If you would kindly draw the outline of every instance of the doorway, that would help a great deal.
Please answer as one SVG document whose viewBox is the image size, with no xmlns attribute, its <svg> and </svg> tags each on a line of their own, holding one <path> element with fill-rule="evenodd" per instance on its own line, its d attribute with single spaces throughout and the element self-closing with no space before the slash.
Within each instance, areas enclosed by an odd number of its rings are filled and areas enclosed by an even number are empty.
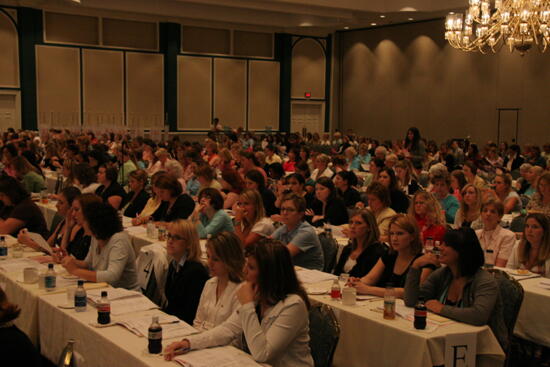
<svg viewBox="0 0 550 367">
<path fill-rule="evenodd" d="M 304 128 L 309 132 L 316 133 L 314 132 L 321 133 L 324 131 L 324 118 L 325 114 L 324 107 L 325 109 L 324 102 L 317 102 L 313 101 L 309 102 L 303 101 L 293 101 L 291 107 L 291 132 L 302 132 Z"/>
</svg>

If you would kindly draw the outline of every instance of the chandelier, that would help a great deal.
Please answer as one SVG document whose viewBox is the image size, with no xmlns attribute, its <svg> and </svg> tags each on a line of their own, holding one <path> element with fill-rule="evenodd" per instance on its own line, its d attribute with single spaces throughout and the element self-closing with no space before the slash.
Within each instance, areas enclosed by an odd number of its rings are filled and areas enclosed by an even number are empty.
<svg viewBox="0 0 550 367">
<path fill-rule="evenodd" d="M 446 19 L 446 27 L 445 38 L 452 47 L 465 51 L 479 51 L 484 54 L 490 52 L 497 53 L 505 44 L 511 51 L 518 50 L 522 56 L 535 45 L 541 52 L 545 52 L 550 43 L 550 0 L 495 0 L 493 9 L 490 0 L 469 0 L 469 7 L 465 14 L 459 13 L 449 13 Z"/>
</svg>

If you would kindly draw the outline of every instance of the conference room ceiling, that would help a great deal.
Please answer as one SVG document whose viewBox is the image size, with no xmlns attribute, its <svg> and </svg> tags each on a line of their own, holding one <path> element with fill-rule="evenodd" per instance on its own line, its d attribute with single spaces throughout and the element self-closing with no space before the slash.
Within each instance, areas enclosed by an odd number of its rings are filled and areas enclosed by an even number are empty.
<svg viewBox="0 0 550 367">
<path fill-rule="evenodd" d="M 350 0 L 14 0 L 0 0 L 0 3 L 16 3 L 17 5 L 33 7 L 56 11 L 70 10 L 75 11 L 105 11 L 162 17 L 168 21 L 187 20 L 194 22 L 215 23 L 225 27 L 229 24 L 244 25 L 259 29 L 278 32 L 319 34 L 339 30 L 370 27 L 444 17 L 449 11 L 464 8 L 467 4 L 466 0 Z"/>
</svg>

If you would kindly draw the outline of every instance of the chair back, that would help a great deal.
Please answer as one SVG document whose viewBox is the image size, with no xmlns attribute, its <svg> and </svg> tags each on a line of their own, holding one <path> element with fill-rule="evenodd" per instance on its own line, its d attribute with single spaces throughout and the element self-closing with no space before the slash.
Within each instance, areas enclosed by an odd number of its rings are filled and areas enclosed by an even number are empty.
<svg viewBox="0 0 550 367">
<path fill-rule="evenodd" d="M 334 238 L 330 237 L 324 232 L 318 235 L 321 244 L 324 260 L 324 266 L 323 271 L 331 274 L 336 264 L 336 260 L 338 249 L 338 244 Z"/>
<path fill-rule="evenodd" d="M 511 338 L 513 334 L 514 328 L 524 296 L 524 292 L 523 288 L 519 282 L 505 272 L 499 269 L 490 269 L 489 271 L 494 277 L 498 285 L 503 307 L 503 314 L 504 322 L 508 331 L 509 338 Z"/>
<path fill-rule="evenodd" d="M 166 250 L 162 244 L 156 243 L 141 247 L 136 263 L 138 281 L 142 293 L 157 305 L 162 306 L 164 299 L 163 292 L 169 263 L 168 260 Z"/>
<path fill-rule="evenodd" d="M 523 232 L 525 224 L 526 217 L 525 215 L 521 215 L 512 219 L 509 229 L 513 232 L 520 233 L 518 232 Z"/>
<path fill-rule="evenodd" d="M 311 307 L 309 313 L 309 324 L 310 348 L 315 367 L 331 367 L 334 354 L 340 335 L 340 325 L 331 307 L 324 304 L 316 304 Z"/>
</svg>

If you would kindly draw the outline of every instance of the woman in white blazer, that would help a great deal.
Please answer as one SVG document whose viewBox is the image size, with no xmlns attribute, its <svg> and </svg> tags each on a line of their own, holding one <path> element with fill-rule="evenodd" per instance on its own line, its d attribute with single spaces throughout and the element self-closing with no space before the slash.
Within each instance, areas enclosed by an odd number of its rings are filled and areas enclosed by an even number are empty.
<svg viewBox="0 0 550 367">
<path fill-rule="evenodd" d="M 247 248 L 247 260 L 245 268 L 245 281 L 236 293 L 240 305 L 227 321 L 216 327 L 200 334 L 192 335 L 181 341 L 173 343 L 164 350 L 165 359 L 170 360 L 177 354 L 185 353 L 190 350 L 202 349 L 209 347 L 227 345 L 235 341 L 241 341 L 243 349 L 249 352 L 257 362 L 266 363 L 274 367 L 290 366 L 301 367 L 313 367 L 313 362 L 309 346 L 309 322 L 308 311 L 309 303 L 306 293 L 296 277 L 289 251 L 281 242 L 267 238 L 261 240 Z"/>
</svg>

